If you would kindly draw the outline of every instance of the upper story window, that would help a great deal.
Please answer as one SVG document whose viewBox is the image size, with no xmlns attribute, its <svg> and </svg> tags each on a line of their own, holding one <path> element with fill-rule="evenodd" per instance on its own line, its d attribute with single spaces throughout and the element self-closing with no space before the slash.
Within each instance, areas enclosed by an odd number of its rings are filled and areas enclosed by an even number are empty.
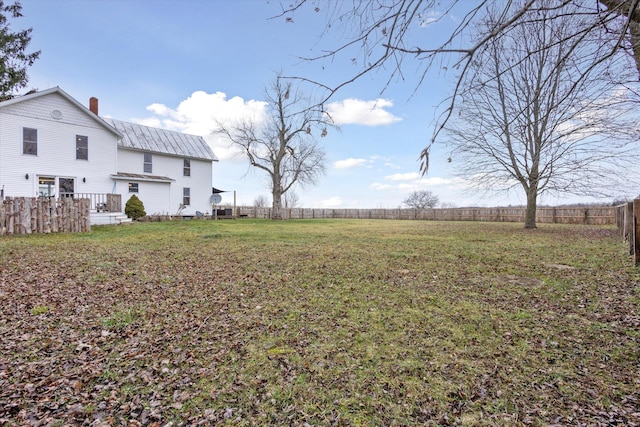
<svg viewBox="0 0 640 427">
<path fill-rule="evenodd" d="M 190 159 L 184 159 L 183 162 L 183 176 L 191 176 L 191 172 Z"/>
<path fill-rule="evenodd" d="M 143 171 L 146 173 L 152 173 L 152 154 L 150 153 L 144 153 L 144 158 Z"/>
<path fill-rule="evenodd" d="M 88 160 L 88 136 L 76 135 L 76 159 L 83 160 Z"/>
<path fill-rule="evenodd" d="M 37 155 L 37 129 L 29 128 L 23 128 L 23 154 Z"/>
</svg>

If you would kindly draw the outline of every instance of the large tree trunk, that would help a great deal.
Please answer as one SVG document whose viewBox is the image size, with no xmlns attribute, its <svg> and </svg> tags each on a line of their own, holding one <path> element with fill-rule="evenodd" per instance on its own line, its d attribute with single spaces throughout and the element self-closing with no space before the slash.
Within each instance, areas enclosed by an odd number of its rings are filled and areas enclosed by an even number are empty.
<svg viewBox="0 0 640 427">
<path fill-rule="evenodd" d="M 278 195 L 276 195 L 276 191 L 275 190 L 272 194 L 273 199 L 272 208 L 272 219 L 277 220 L 283 219 L 282 218 L 282 211 L 281 196 L 278 191 Z"/>
<path fill-rule="evenodd" d="M 536 222 L 537 200 L 537 189 L 532 186 L 527 191 L 527 204 L 525 214 L 525 222 L 524 229 L 533 229 L 537 228 Z"/>
<path fill-rule="evenodd" d="M 279 179 L 275 178 L 273 179 L 272 196 L 272 219 L 277 220 L 282 220 L 282 192 L 281 183 Z"/>
<path fill-rule="evenodd" d="M 639 74 L 640 72 L 640 22 L 633 21 L 629 23 L 631 36 L 631 40 L 634 53 L 634 57 Z"/>
</svg>

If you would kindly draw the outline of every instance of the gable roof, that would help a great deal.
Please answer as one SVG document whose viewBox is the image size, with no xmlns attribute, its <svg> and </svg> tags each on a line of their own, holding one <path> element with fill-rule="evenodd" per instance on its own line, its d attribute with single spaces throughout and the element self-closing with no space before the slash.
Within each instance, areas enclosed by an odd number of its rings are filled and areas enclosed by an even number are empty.
<svg viewBox="0 0 640 427">
<path fill-rule="evenodd" d="M 203 138 L 198 136 L 126 122 L 109 118 L 103 118 L 93 113 L 90 109 L 79 102 L 59 87 L 52 88 L 17 97 L 0 102 L 0 108 L 53 94 L 58 94 L 85 114 L 91 119 L 95 121 L 112 133 L 119 139 L 118 143 L 119 147 L 184 157 L 214 161 L 218 161 L 217 157 Z"/>
<path fill-rule="evenodd" d="M 30 100 L 53 94 L 58 94 L 68 101 L 93 120 L 115 135 L 118 139 L 123 137 L 123 135 L 117 131 L 114 127 L 107 123 L 101 118 L 95 114 L 88 108 L 79 102 L 59 87 L 57 86 L 46 90 L 40 91 L 25 95 L 15 97 L 5 101 L 0 102 L 0 108 L 1 108 L 19 103 Z"/>
<path fill-rule="evenodd" d="M 203 137 L 186 134 L 180 132 L 157 128 L 150 127 L 138 124 L 107 118 L 103 119 L 123 135 L 122 139 L 118 142 L 118 147 L 171 155 L 175 156 L 214 161 L 218 161 L 217 157 L 206 142 Z"/>
</svg>

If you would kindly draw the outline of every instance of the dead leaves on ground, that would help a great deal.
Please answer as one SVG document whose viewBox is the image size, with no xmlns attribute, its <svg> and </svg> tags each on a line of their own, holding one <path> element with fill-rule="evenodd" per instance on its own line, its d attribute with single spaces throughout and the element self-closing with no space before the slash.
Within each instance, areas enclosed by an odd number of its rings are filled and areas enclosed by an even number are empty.
<svg viewBox="0 0 640 427">
<path fill-rule="evenodd" d="M 145 224 L 111 236 L 108 230 L 85 236 L 9 239 L 0 242 L 2 261 L 0 268 L 0 425 L 189 425 L 212 424 L 245 425 L 401 425 L 414 424 L 453 425 L 640 425 L 639 275 L 624 268 L 624 245 L 611 243 L 611 231 L 579 227 L 557 227 L 531 235 L 505 224 L 446 224 L 386 221 L 345 222 L 345 228 L 335 227 L 340 222 L 228 223 L 194 222 L 188 225 Z M 65 250 L 53 243 L 63 237 Z"/>
</svg>

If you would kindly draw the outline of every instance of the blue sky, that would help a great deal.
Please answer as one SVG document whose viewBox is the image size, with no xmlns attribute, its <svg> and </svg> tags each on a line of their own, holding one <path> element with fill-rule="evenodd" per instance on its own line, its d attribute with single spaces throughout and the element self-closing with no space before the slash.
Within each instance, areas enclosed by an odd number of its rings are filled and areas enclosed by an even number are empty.
<svg viewBox="0 0 640 427">
<path fill-rule="evenodd" d="M 226 190 L 236 190 L 238 204 L 251 205 L 258 195 L 270 197 L 265 174 L 250 169 L 246 160 L 233 154 L 227 143 L 210 134 L 217 120 L 225 121 L 260 112 L 265 88 L 279 71 L 286 75 L 302 76 L 326 83 L 333 83 L 349 78 L 358 68 L 347 58 L 329 62 L 300 61 L 300 57 L 313 56 L 340 43 L 340 29 L 320 40 L 326 16 L 309 8 L 295 14 L 293 24 L 282 19 L 268 19 L 280 13 L 281 2 L 274 0 L 22 0 L 24 18 L 12 21 L 13 29 L 33 27 L 31 50 L 42 50 L 40 58 L 29 71 L 29 87 L 41 90 L 58 86 L 87 106 L 90 96 L 98 97 L 101 115 L 205 136 L 220 160 L 214 167 L 214 186 Z M 384 71 L 368 75 L 346 87 L 330 101 L 342 128 L 320 140 L 327 155 L 327 173 L 316 186 L 295 189 L 301 207 L 352 208 L 397 208 L 411 191 L 425 189 L 434 192 L 445 203 L 456 206 L 490 206 L 526 203 L 521 192 L 491 195 L 468 192 L 463 181 L 455 178 L 444 147 L 437 145 L 433 151 L 429 175 L 419 176 L 418 155 L 432 134 L 437 105 L 446 97 L 452 87 L 453 76 L 441 70 L 430 74 L 415 93 L 418 65 L 409 63 L 405 69 L 405 81 L 393 83 L 381 94 L 389 75 Z M 440 37 L 456 26 L 457 18 L 454 14 L 437 23 L 418 30 L 417 37 Z M 233 202 L 231 194 L 224 194 L 223 203 Z M 554 203 L 559 201 L 542 199 L 542 203 Z"/>
</svg>

